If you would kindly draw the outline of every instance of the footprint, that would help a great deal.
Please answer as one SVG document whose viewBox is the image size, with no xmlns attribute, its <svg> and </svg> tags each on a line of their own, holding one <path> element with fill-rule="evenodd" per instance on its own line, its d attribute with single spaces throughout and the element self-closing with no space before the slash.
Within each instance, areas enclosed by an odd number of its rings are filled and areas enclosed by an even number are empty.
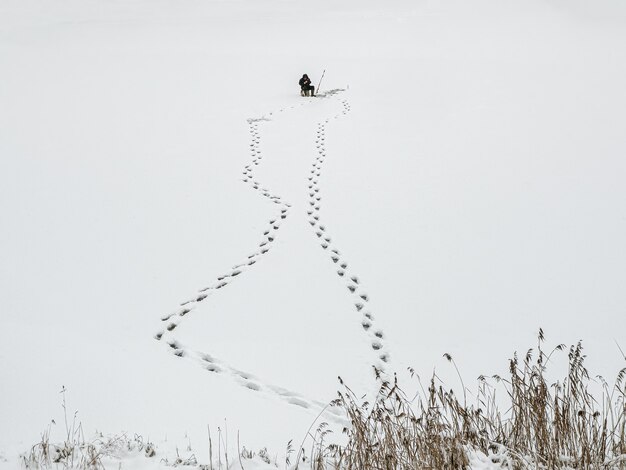
<svg viewBox="0 0 626 470">
<path fill-rule="evenodd" d="M 261 387 L 257 384 L 253 382 L 248 382 L 244 385 L 249 389 L 255 391 L 260 391 Z"/>
<path fill-rule="evenodd" d="M 308 403 L 300 399 L 294 397 L 287 399 L 288 403 L 299 406 L 303 408 L 308 409 L 309 407 Z"/>
<path fill-rule="evenodd" d="M 371 346 L 373 350 L 380 350 L 382 348 L 382 344 L 378 342 L 373 342 Z"/>
</svg>

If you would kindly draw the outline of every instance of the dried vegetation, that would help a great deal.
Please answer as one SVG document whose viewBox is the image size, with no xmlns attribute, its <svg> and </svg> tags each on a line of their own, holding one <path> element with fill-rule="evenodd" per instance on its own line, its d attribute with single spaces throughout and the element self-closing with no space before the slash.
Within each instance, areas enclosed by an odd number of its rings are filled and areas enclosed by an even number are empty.
<svg viewBox="0 0 626 470">
<path fill-rule="evenodd" d="M 399 386 L 397 379 L 387 380 L 376 370 L 381 387 L 374 403 L 361 402 L 346 385 L 333 404 L 343 409 L 352 424 L 342 430 L 347 437 L 346 445 L 317 445 L 309 462 L 313 468 L 360 469 L 418 469 L 459 470 L 468 468 L 471 461 L 479 456 L 490 463 L 508 469 L 626 469 L 626 368 L 621 369 L 612 385 L 600 377 L 592 377 L 586 367 L 582 343 L 568 347 L 560 345 L 547 354 L 544 350 L 544 335 L 540 329 L 537 349 L 530 349 L 521 359 L 516 353 L 509 361 L 508 376 L 478 377 L 478 392 L 472 397 L 463 385 L 463 396 L 459 397 L 434 375 L 424 389 L 415 372 L 410 371 L 420 384 L 416 397 L 408 398 Z M 551 383 L 547 378 L 547 368 L 558 354 L 567 354 L 567 372 L 563 379 Z M 495 396 L 497 390 L 504 390 L 504 399 Z M 448 360 L 457 368 L 451 356 L 445 355 Z"/>
</svg>

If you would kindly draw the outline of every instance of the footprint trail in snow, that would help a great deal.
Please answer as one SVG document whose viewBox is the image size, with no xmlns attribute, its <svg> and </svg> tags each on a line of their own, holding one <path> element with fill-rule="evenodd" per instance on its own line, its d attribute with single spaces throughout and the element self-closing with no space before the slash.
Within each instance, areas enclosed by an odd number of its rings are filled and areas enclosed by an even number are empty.
<svg viewBox="0 0 626 470">
<path fill-rule="evenodd" d="M 215 279 L 213 283 L 201 289 L 192 297 L 182 302 L 176 310 L 162 317 L 162 327 L 155 336 L 173 355 L 193 361 L 208 372 L 226 375 L 251 391 L 264 392 L 274 396 L 287 403 L 316 411 L 326 410 L 328 417 L 341 422 L 345 421 L 339 410 L 329 407 L 325 403 L 268 383 L 221 360 L 210 354 L 187 347 L 175 337 L 175 332 L 180 323 L 191 316 L 198 305 L 214 295 L 221 295 L 225 288 L 266 257 L 273 247 L 282 224 L 287 221 L 293 206 L 256 179 L 255 170 L 262 162 L 264 156 L 261 146 L 261 129 L 264 122 L 270 120 L 264 116 L 248 120 L 250 136 L 249 150 L 251 159 L 242 172 L 242 181 L 262 196 L 277 206 L 276 214 L 268 221 L 258 244 L 253 252 Z M 319 239 L 321 247 L 330 254 L 330 260 L 337 265 L 337 274 L 346 281 L 347 293 L 353 297 L 355 311 L 360 317 L 361 328 L 369 336 L 372 350 L 377 356 L 375 367 L 383 372 L 389 360 L 389 354 L 383 344 L 384 335 L 381 330 L 375 327 L 373 316 L 368 308 L 369 297 L 362 288 L 360 280 L 349 268 L 338 249 L 334 246 L 326 228 L 320 220 L 321 200 L 319 181 L 322 165 L 327 156 L 325 141 L 326 128 L 330 121 L 344 116 L 350 112 L 350 106 L 346 99 L 341 99 L 342 111 L 318 124 L 316 138 L 317 154 L 308 180 L 309 208 L 307 212 L 310 225 Z M 320 97 L 334 97 L 344 90 L 332 90 Z M 299 106 L 313 102 L 309 101 Z"/>
<path fill-rule="evenodd" d="M 319 185 L 322 166 L 327 156 L 325 141 L 326 137 L 326 128 L 331 119 L 337 119 L 348 114 L 352 108 L 347 100 L 341 99 L 342 108 L 341 112 L 330 119 L 325 120 L 317 124 L 316 138 L 317 156 L 313 162 L 309 178 L 309 209 L 306 214 L 310 217 L 309 222 L 320 242 L 321 247 L 328 252 L 333 263 L 337 265 L 337 275 L 345 280 L 347 289 L 353 298 L 353 307 L 361 317 L 361 325 L 363 329 L 370 337 L 371 348 L 378 356 L 379 363 L 375 364 L 379 370 L 384 371 L 386 365 L 390 359 L 390 355 L 384 346 L 384 334 L 381 329 L 376 328 L 373 315 L 368 307 L 369 301 L 369 295 L 365 292 L 357 275 L 350 270 L 349 266 L 338 249 L 334 245 L 326 226 L 321 221 L 321 191 Z"/>
</svg>

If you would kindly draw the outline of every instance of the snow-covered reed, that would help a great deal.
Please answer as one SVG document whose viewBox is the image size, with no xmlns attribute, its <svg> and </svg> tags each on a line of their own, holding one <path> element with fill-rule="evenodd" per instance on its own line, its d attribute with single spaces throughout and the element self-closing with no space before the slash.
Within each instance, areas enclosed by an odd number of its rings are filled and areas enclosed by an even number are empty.
<svg viewBox="0 0 626 470">
<path fill-rule="evenodd" d="M 349 439 L 346 445 L 317 445 L 312 459 L 318 468 L 363 469 L 454 469 L 477 468 L 476 456 L 489 462 L 491 468 L 534 469 L 626 469 L 626 367 L 619 371 L 614 382 L 610 384 L 601 377 L 593 377 L 585 366 L 585 357 L 581 343 L 567 347 L 561 344 L 548 353 L 544 351 L 544 334 L 540 329 L 537 350 L 530 349 L 522 358 L 516 353 L 509 361 L 508 376 L 478 377 L 478 393 L 472 396 L 465 389 L 462 398 L 445 387 L 434 373 L 425 390 L 420 383 L 419 392 L 413 397 L 407 397 L 397 380 L 387 380 L 379 374 L 380 390 L 374 403 L 362 402 L 346 384 L 333 404 L 342 408 L 349 417 L 352 424 L 343 430 Z M 564 378 L 553 382 L 548 379 L 547 367 L 558 352 L 567 352 L 567 372 Z M 505 391 L 504 400 L 496 399 L 496 392 L 499 388 Z M 453 363 L 453 357 L 445 355 Z"/>
</svg>

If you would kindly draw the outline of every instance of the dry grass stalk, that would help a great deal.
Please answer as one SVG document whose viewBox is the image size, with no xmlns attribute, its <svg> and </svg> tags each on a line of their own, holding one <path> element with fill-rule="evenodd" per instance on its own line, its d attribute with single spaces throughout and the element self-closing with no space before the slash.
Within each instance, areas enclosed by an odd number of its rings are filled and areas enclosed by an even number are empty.
<svg viewBox="0 0 626 470">
<path fill-rule="evenodd" d="M 427 388 L 410 401 L 400 388 L 396 378 L 388 382 L 377 373 L 380 383 L 379 394 L 374 403 L 362 403 L 346 385 L 332 404 L 343 409 L 352 424 L 343 430 L 349 440 L 346 445 L 319 445 L 323 440 L 316 436 L 317 446 L 312 454 L 314 469 L 331 468 L 353 470 L 376 469 L 419 469 L 458 470 L 467 468 L 473 453 L 479 452 L 500 463 L 503 468 L 520 469 L 626 469 L 626 368 L 622 369 L 611 386 L 602 377 L 592 380 L 586 367 L 582 343 L 569 347 L 559 345 L 547 355 L 543 350 L 544 336 L 540 329 L 536 353 L 531 348 L 521 360 L 516 353 L 509 361 L 509 377 L 479 377 L 476 405 L 467 404 L 465 396 L 460 400 L 433 375 Z M 553 355 L 561 351 L 568 351 L 568 369 L 564 380 L 551 383 L 546 379 L 546 367 Z M 504 413 L 496 401 L 495 390 L 502 387 L 506 393 L 507 409 Z M 595 397 L 590 390 L 591 383 L 601 385 L 600 396 Z"/>
</svg>

